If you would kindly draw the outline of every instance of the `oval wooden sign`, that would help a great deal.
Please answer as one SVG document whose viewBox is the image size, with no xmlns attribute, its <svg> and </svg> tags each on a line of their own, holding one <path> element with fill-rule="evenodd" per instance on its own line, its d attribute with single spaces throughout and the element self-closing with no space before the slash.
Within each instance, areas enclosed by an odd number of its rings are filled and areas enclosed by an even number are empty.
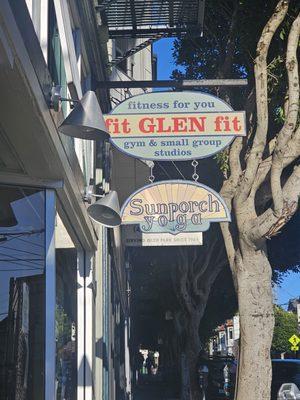
<svg viewBox="0 0 300 400">
<path fill-rule="evenodd" d="M 111 143 L 121 151 L 133 157 L 155 161 L 164 160 L 189 160 L 209 157 L 219 152 L 229 145 L 236 136 L 246 136 L 245 111 L 233 111 L 231 107 L 222 100 L 209 94 L 197 92 L 154 92 L 132 97 L 119 104 L 110 114 L 104 116 L 107 128 L 110 134 Z"/>
</svg>

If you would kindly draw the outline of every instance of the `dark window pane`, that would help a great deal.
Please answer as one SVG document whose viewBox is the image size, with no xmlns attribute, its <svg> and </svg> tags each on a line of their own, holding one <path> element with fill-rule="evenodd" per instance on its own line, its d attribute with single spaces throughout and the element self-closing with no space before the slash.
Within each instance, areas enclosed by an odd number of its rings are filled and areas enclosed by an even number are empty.
<svg viewBox="0 0 300 400">
<path fill-rule="evenodd" d="M 44 356 L 45 276 L 44 272 L 45 264 L 45 243 L 44 234 L 45 230 L 44 213 L 45 206 L 44 191 L 19 187 L 0 186 L 0 400 L 40 400 L 44 398 Z"/>
<path fill-rule="evenodd" d="M 49 8 L 48 12 L 49 16 L 48 37 L 49 44 L 48 49 L 48 67 L 52 78 L 54 83 L 61 86 L 61 93 L 62 97 L 67 98 L 67 85 L 66 74 L 65 70 L 61 45 L 57 23 L 54 5 L 53 0 L 49 0 Z M 62 101 L 62 110 L 65 116 L 66 115 L 67 109 L 67 103 Z"/>
<path fill-rule="evenodd" d="M 68 234 L 68 233 L 58 215 L 55 235 L 56 239 L 56 399 L 72 400 L 77 398 L 77 251 Z"/>
</svg>

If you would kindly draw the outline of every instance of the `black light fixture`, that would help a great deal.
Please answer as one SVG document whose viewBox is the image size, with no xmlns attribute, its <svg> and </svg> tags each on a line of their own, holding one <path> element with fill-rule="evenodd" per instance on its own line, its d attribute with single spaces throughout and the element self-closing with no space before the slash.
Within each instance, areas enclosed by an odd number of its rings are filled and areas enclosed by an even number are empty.
<svg viewBox="0 0 300 400">
<path fill-rule="evenodd" d="M 94 91 L 87 91 L 80 101 L 71 99 L 63 98 L 60 95 L 60 91 L 59 87 L 54 87 L 52 91 L 51 102 L 52 107 L 57 111 L 59 108 L 59 103 L 62 101 L 67 101 L 75 103 L 75 107 L 74 108 L 59 127 L 58 130 L 65 135 L 77 138 L 89 140 L 102 140 L 100 141 L 108 140 L 110 136 L 106 127 L 102 112 L 98 100 Z"/>
<path fill-rule="evenodd" d="M 93 204 L 88 207 L 87 211 L 91 219 L 97 223 L 112 228 L 121 225 L 120 207 L 119 204 L 118 196 L 116 191 L 110 191 L 108 194 L 98 200 Z M 97 195 L 91 195 L 97 197 Z"/>
</svg>

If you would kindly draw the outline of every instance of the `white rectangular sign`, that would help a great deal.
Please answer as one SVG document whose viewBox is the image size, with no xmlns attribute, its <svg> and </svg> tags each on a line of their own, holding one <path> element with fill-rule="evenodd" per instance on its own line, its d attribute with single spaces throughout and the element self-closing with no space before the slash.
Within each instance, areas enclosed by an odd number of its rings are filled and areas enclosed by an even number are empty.
<svg viewBox="0 0 300 400">
<path fill-rule="evenodd" d="M 157 233 L 159 234 L 144 233 L 140 232 L 137 225 L 130 225 L 126 226 L 122 226 L 122 234 L 125 246 L 131 247 L 170 246 L 189 246 L 198 245 L 198 246 L 203 244 L 203 237 L 202 232 L 196 232 L 180 233 L 180 235 L 174 235 L 167 233 Z"/>
</svg>

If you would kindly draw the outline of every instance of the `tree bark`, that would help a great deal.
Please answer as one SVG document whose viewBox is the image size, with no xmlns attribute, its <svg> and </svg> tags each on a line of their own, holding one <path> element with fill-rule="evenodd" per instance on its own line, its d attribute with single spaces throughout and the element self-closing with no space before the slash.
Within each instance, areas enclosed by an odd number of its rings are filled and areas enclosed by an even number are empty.
<svg viewBox="0 0 300 400">
<path fill-rule="evenodd" d="M 200 397 L 199 386 L 197 376 L 197 363 L 201 344 L 200 343 L 199 335 L 200 315 L 197 315 L 194 319 L 189 329 L 189 335 L 187 350 L 188 358 L 188 362 L 190 382 L 190 400 L 198 400 Z"/>
<path fill-rule="evenodd" d="M 181 400 L 189 400 L 190 387 L 189 370 L 188 361 L 188 357 L 186 353 L 182 351 L 181 356 Z"/>
<path fill-rule="evenodd" d="M 266 238 L 270 239 L 289 220 L 296 210 L 299 198 L 299 185 L 297 185 L 298 170 L 294 170 L 282 189 L 281 176 L 283 169 L 294 159 L 299 156 L 299 150 L 295 151 L 295 158 L 290 157 L 293 153 L 287 150 L 286 142 L 291 139 L 296 149 L 295 137 L 297 133 L 296 122 L 298 111 L 299 83 L 296 51 L 300 32 L 300 17 L 296 18 L 289 35 L 286 67 L 287 67 L 290 103 L 287 119 L 281 131 L 277 136 L 275 151 L 270 151 L 268 140 L 269 127 L 268 96 L 268 71 L 267 62 L 269 49 L 274 35 L 282 23 L 287 13 L 289 5 L 289 0 L 280 0 L 273 14 L 264 28 L 257 46 L 257 54 L 255 59 L 256 107 L 257 116 L 256 129 L 252 131 L 253 142 L 242 142 L 248 146 L 243 168 L 241 162 L 243 154 L 240 142 L 235 141 L 231 147 L 229 156 L 230 162 L 230 177 L 224 182 L 221 192 L 233 216 L 233 222 L 230 227 L 227 223 L 221 224 L 222 232 L 238 298 L 241 334 L 238 383 L 236 390 L 236 400 L 270 399 L 271 375 L 270 349 L 273 335 L 274 324 L 271 268 L 266 251 Z M 258 190 L 264 182 L 271 183 L 270 199 L 274 199 L 272 207 L 266 208 L 267 202 L 262 200 L 258 194 Z M 292 187 L 287 182 L 292 179 L 293 183 Z M 273 177 L 270 182 L 270 170 Z M 286 164 L 283 160 L 290 160 Z"/>
<path fill-rule="evenodd" d="M 272 271 L 264 248 L 257 250 L 248 246 L 247 244 L 242 243 L 243 251 L 238 253 L 235 262 L 235 277 L 237 285 L 240 319 L 241 338 L 239 366 L 239 372 L 236 396 L 238 400 L 246 400 L 269 399 L 272 373 L 271 371 L 270 348 L 272 341 L 274 325 L 274 320 L 272 296 L 271 277 Z"/>
<path fill-rule="evenodd" d="M 223 255 L 218 240 L 214 239 L 212 234 L 212 239 L 208 241 L 206 247 L 203 247 L 199 253 L 194 248 L 194 254 L 190 258 L 187 248 L 180 248 L 177 266 L 177 274 L 172 275 L 173 281 L 174 292 L 178 300 L 180 308 L 174 318 L 175 328 L 180 339 L 181 351 L 181 400 L 199 400 L 201 395 L 197 375 L 197 362 L 201 347 L 199 332 L 200 323 L 204 313 L 212 285 L 224 264 Z M 211 258 L 214 253 L 214 259 Z"/>
<path fill-rule="evenodd" d="M 186 344 L 184 350 L 182 354 L 182 387 L 181 400 L 200 400 L 200 390 L 198 381 L 197 376 L 197 364 L 198 360 L 199 352 L 201 345 L 199 335 L 200 314 L 196 312 L 189 322 L 186 333 Z"/>
</svg>

